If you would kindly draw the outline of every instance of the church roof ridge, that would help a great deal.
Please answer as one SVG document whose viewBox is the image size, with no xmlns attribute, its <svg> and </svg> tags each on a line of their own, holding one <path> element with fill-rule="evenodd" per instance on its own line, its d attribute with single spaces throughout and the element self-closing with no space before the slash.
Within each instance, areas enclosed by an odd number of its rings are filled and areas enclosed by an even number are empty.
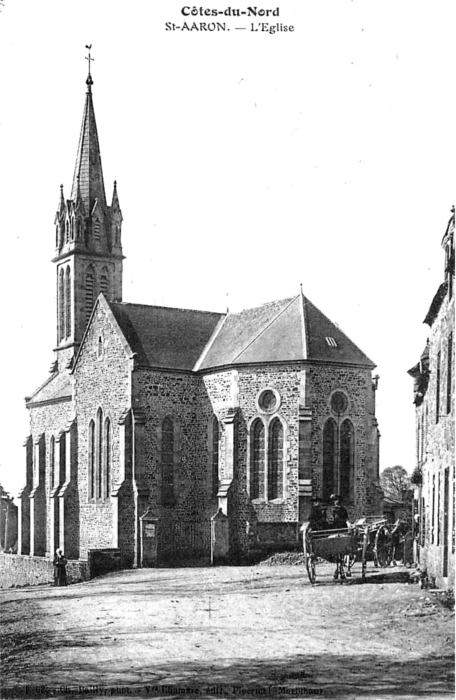
<svg viewBox="0 0 456 700">
<path fill-rule="evenodd" d="M 132 306 L 151 309 L 159 309 L 167 311 L 175 311 L 192 313 L 212 315 L 222 316 L 226 316 L 228 314 L 226 312 L 222 312 L 179 307 L 176 307 L 152 304 L 144 304 L 135 302 L 113 301 L 107 302 L 111 305 L 115 304 L 121 306 Z"/>
</svg>

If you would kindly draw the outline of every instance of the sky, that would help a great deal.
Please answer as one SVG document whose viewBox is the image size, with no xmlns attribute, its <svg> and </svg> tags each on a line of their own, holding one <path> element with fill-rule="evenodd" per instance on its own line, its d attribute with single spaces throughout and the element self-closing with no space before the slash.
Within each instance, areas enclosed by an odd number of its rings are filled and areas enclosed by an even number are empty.
<svg viewBox="0 0 456 700">
<path fill-rule="evenodd" d="M 406 371 L 419 360 L 429 331 L 422 322 L 443 276 L 444 260 L 441 243 L 455 198 L 454 81 L 454 3 L 446 0 L 274 0 L 257 5 L 210 0 L 193 6 L 171 0 L 77 0 L 4 0 L 0 5 L 0 228 L 2 240 L 0 291 L 2 300 L 0 483 L 15 497 L 25 481 L 24 441 L 30 430 L 24 400 L 47 378 L 55 344 L 54 220 L 61 183 L 69 199 L 86 90 L 87 44 L 92 44 L 93 95 L 108 202 L 116 179 L 123 221 L 124 301 L 218 311 L 235 311 L 297 294 L 302 283 L 304 294 L 331 319 L 375 362 L 378 376 L 377 413 L 381 435 L 381 469 L 398 464 L 411 471 L 415 463 L 413 384 Z M 183 16 L 186 8 L 223 10 L 278 9 L 279 17 Z M 215 20 L 226 25 L 227 31 L 185 30 Z M 295 31 L 262 31 L 278 25 Z"/>
</svg>

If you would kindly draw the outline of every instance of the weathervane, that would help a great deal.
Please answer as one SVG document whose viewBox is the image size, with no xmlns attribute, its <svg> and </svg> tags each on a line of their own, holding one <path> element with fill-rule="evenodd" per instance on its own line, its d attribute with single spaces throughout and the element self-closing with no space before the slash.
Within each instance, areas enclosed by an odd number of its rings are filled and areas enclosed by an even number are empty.
<svg viewBox="0 0 456 700">
<path fill-rule="evenodd" d="M 86 49 L 87 48 L 89 53 L 87 57 L 85 57 L 88 62 L 88 75 L 87 80 L 86 82 L 89 87 L 89 91 L 90 90 L 90 86 L 93 84 L 93 80 L 92 80 L 90 67 L 91 61 L 95 60 L 91 57 L 90 51 L 92 47 L 92 45 L 86 45 Z"/>
</svg>

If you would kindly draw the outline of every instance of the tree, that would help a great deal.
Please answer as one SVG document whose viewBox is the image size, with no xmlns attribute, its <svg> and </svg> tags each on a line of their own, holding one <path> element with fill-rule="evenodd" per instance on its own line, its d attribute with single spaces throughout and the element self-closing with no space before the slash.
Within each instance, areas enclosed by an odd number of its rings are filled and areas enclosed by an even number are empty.
<svg viewBox="0 0 456 700">
<path fill-rule="evenodd" d="M 402 466 L 396 465 L 397 466 L 387 468 L 380 473 L 380 484 L 385 496 L 392 498 L 399 501 L 403 500 L 405 495 L 411 488 L 411 483 L 409 474 Z"/>
</svg>

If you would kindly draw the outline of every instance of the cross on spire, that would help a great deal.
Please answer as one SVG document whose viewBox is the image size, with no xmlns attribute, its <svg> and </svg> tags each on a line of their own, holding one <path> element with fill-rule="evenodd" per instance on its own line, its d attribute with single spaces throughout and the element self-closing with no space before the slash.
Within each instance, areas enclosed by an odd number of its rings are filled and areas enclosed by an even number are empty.
<svg viewBox="0 0 456 700">
<path fill-rule="evenodd" d="M 91 56 L 90 50 L 91 52 L 92 45 L 85 45 L 88 50 L 88 56 L 85 57 L 88 62 L 88 76 L 86 82 L 89 88 L 89 92 L 93 81 L 91 75 L 90 65 L 92 60 L 94 60 Z"/>
</svg>

